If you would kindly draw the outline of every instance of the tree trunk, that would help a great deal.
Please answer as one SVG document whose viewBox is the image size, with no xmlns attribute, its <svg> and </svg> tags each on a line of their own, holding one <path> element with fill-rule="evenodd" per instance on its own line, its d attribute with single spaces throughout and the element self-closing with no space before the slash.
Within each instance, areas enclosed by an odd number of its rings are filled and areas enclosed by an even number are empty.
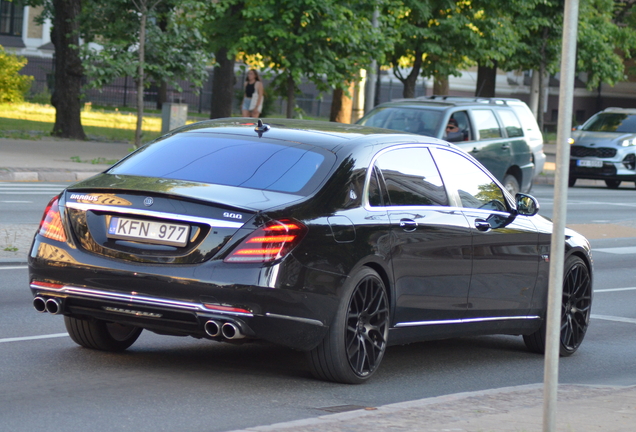
<svg viewBox="0 0 636 432">
<path fill-rule="evenodd" d="M 345 90 L 337 88 L 333 90 L 332 98 L 332 102 L 330 116 L 330 121 L 349 124 L 351 120 L 353 101 L 351 97 L 346 95 Z M 354 83 L 348 84 L 348 90 L 350 95 L 353 95 L 354 89 Z"/>
<path fill-rule="evenodd" d="M 141 144 L 142 124 L 144 109 L 144 77 L 145 47 L 145 39 L 146 27 L 147 11 L 146 2 L 141 2 L 140 19 L 139 46 L 139 60 L 137 86 L 137 121 L 136 125 L 134 146 L 138 148 Z"/>
<path fill-rule="evenodd" d="M 545 62 L 542 58 L 540 65 L 539 74 L 540 79 L 539 80 L 538 111 L 537 122 L 540 130 L 543 131 L 544 130 L 545 116 L 544 108 L 546 103 L 546 78 L 545 80 L 546 68 Z"/>
<path fill-rule="evenodd" d="M 288 72 L 287 81 L 287 102 L 286 117 L 290 119 L 294 118 L 295 108 L 296 103 L 295 102 L 295 93 L 296 87 L 293 76 Z"/>
<path fill-rule="evenodd" d="M 476 91 L 475 96 L 478 97 L 495 97 L 496 81 L 497 62 L 495 60 L 493 67 L 488 67 L 481 64 L 478 65 L 478 71 Z"/>
<path fill-rule="evenodd" d="M 537 70 L 533 70 L 532 73 L 531 81 L 530 98 L 530 102 L 529 106 L 535 118 L 538 119 L 539 115 L 539 103 L 540 81 L 540 72 Z"/>
<path fill-rule="evenodd" d="M 415 98 L 415 88 L 418 77 L 421 69 L 423 52 L 419 51 L 416 51 L 414 64 L 411 71 L 407 77 L 403 77 L 399 71 L 399 69 L 394 69 L 394 75 L 402 82 L 403 86 L 403 98 Z"/>
<path fill-rule="evenodd" d="M 228 48 L 221 48 L 215 54 L 217 65 L 214 69 L 213 76 L 211 106 L 210 119 L 231 117 L 233 109 L 235 76 L 234 73 L 235 57 L 228 58 Z"/>
<path fill-rule="evenodd" d="M 55 48 L 55 82 L 51 100 L 52 105 L 56 108 L 55 122 L 52 135 L 59 137 L 85 140 L 86 136 L 81 125 L 81 103 L 80 99 L 83 75 L 83 69 L 79 53 L 79 28 L 78 17 L 81 11 L 81 0 L 53 0 L 54 13 L 51 40 Z"/>
<path fill-rule="evenodd" d="M 436 95 L 448 95 L 449 93 L 449 83 L 448 76 L 435 76 L 434 79 L 433 94 Z"/>
</svg>

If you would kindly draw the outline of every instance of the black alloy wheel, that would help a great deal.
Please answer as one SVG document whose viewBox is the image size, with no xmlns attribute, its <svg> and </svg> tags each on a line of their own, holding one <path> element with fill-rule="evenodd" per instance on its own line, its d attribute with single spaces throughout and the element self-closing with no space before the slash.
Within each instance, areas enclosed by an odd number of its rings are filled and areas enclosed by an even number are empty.
<svg viewBox="0 0 636 432">
<path fill-rule="evenodd" d="M 589 268 L 581 258 L 576 256 L 570 256 L 566 261 L 564 268 L 564 276 L 561 312 L 560 347 L 560 356 L 567 357 L 577 351 L 583 340 L 589 325 L 592 299 L 592 286 Z M 529 335 L 523 335 L 524 342 L 529 350 L 541 354 L 545 353 L 546 343 L 546 330 L 547 320 L 544 321 L 540 329 Z"/>
<path fill-rule="evenodd" d="M 345 383 L 356 384 L 364 382 L 372 376 L 379 366 L 387 346 L 390 317 L 388 300 L 383 281 L 376 272 L 369 268 L 363 268 L 347 282 L 339 309 L 327 336 L 318 346 L 308 354 L 310 366 L 314 375 L 321 379 Z"/>
<path fill-rule="evenodd" d="M 581 258 L 573 256 L 568 259 L 565 267 L 566 271 L 564 279 L 562 308 L 561 315 L 561 356 L 567 356 L 573 354 L 578 348 L 582 342 L 589 324 L 591 310 L 592 292 L 591 280 L 589 270 Z"/>
<path fill-rule="evenodd" d="M 605 180 L 606 186 L 611 189 L 616 189 L 620 187 L 621 181 L 619 180 L 611 180 L 607 179 L 609 180 Z"/>
<path fill-rule="evenodd" d="M 123 351 L 130 347 L 137 339 L 143 330 L 138 327 L 96 320 L 89 321 L 67 316 L 65 316 L 65 326 L 72 340 L 79 345 L 91 349 L 114 352 Z"/>
</svg>

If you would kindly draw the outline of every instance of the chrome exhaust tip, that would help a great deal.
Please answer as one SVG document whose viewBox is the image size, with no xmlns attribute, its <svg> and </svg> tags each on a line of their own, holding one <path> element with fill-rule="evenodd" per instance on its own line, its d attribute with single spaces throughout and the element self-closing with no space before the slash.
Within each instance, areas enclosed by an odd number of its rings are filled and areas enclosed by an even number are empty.
<svg viewBox="0 0 636 432">
<path fill-rule="evenodd" d="M 217 337 L 221 335 L 221 329 L 222 325 L 219 321 L 210 320 L 205 323 L 204 328 L 205 331 L 208 336 L 213 337 Z"/>
<path fill-rule="evenodd" d="M 60 314 L 62 311 L 62 303 L 59 299 L 53 298 L 49 298 L 51 299 L 46 300 L 45 305 L 46 311 L 52 314 Z"/>
<path fill-rule="evenodd" d="M 36 310 L 37 311 L 43 313 L 47 312 L 46 307 L 46 301 L 44 298 L 40 297 L 35 297 L 33 300 L 33 306 Z"/>
<path fill-rule="evenodd" d="M 230 322 L 225 322 L 221 328 L 222 334 L 225 338 L 229 340 L 236 339 L 241 339 L 245 337 L 245 336 L 241 331 L 239 327 L 235 324 Z"/>
</svg>

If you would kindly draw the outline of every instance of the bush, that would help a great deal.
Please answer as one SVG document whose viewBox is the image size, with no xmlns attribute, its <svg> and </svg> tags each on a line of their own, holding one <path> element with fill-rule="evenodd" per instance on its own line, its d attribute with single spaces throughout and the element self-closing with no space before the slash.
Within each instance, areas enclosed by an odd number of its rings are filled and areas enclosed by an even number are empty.
<svg viewBox="0 0 636 432">
<path fill-rule="evenodd" d="M 4 47 L 0 46 L 0 103 L 8 103 L 23 102 L 26 94 L 29 90 L 33 80 L 32 76 L 19 75 L 19 71 L 28 63 L 25 58 L 10 54 L 5 51 Z"/>
</svg>

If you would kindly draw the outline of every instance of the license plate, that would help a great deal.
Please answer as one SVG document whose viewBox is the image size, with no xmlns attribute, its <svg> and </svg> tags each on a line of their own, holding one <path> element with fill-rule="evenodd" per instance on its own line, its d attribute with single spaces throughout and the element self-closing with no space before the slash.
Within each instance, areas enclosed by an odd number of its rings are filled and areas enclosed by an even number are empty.
<svg viewBox="0 0 636 432">
<path fill-rule="evenodd" d="M 146 221 L 119 217 L 112 217 L 108 229 L 107 237 L 111 238 L 137 240 L 142 242 L 168 245 L 179 246 L 185 246 L 189 237 L 189 233 L 190 227 L 187 225 Z"/>
<path fill-rule="evenodd" d="M 577 160 L 577 166 L 584 167 L 598 168 L 602 168 L 603 166 L 603 161 L 597 160 Z"/>
</svg>

